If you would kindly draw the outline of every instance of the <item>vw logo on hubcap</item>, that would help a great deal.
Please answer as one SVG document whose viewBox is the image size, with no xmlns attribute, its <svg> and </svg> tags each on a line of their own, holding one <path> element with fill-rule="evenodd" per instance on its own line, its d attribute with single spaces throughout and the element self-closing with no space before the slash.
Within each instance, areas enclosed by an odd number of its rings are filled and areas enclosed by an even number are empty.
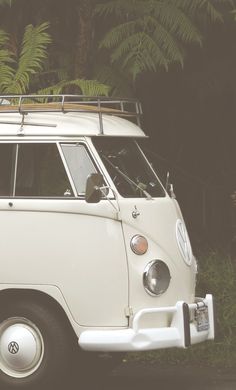
<svg viewBox="0 0 236 390">
<path fill-rule="evenodd" d="M 12 354 L 17 354 L 19 350 L 19 344 L 17 342 L 13 341 L 9 343 L 8 347 L 8 351 Z"/>
</svg>

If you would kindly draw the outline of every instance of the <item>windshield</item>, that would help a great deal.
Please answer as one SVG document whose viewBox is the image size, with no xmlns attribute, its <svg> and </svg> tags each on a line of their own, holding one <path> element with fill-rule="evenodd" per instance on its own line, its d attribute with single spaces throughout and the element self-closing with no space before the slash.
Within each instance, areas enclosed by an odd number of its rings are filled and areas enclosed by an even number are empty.
<svg viewBox="0 0 236 390">
<path fill-rule="evenodd" d="M 161 185 L 156 176 L 147 162 L 135 140 L 128 138 L 120 138 L 103 137 L 99 138 L 93 138 L 93 142 L 104 164 L 118 191 L 123 197 L 150 197 L 162 197 L 166 195 Z"/>
</svg>

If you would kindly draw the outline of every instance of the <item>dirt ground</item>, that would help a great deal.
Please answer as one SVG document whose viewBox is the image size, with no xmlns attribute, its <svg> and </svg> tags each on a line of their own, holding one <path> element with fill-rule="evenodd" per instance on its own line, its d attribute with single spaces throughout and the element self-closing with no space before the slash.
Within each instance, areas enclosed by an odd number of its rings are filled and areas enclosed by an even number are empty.
<svg viewBox="0 0 236 390">
<path fill-rule="evenodd" d="M 175 366 L 167 367 L 161 367 L 156 364 L 133 362 L 128 362 L 123 364 L 118 368 L 101 383 L 100 386 L 92 386 L 94 389 L 99 387 L 102 390 L 144 390 L 149 389 L 160 390 L 171 390 L 175 389 L 188 390 L 236 390 L 236 369 L 224 370 L 226 369 L 218 370 L 211 368 Z"/>
<path fill-rule="evenodd" d="M 122 364 L 114 370 L 111 374 L 99 379 L 94 373 L 92 369 L 88 368 L 84 373 L 83 380 L 79 368 L 72 382 L 67 382 L 67 385 L 62 387 L 63 390 L 236 390 L 236 364 L 234 369 L 216 369 L 207 367 L 185 366 L 181 365 L 177 366 L 161 366 L 157 363 L 129 361 Z"/>
</svg>

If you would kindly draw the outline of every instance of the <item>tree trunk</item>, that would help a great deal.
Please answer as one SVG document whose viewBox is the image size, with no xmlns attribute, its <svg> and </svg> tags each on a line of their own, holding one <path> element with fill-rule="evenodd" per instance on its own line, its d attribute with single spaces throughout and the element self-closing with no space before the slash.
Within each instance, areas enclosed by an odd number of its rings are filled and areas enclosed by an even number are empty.
<svg viewBox="0 0 236 390">
<path fill-rule="evenodd" d="M 79 0 L 76 7 L 78 24 L 76 42 L 75 52 L 74 73 L 75 78 L 82 78 L 84 79 L 89 78 L 90 74 L 91 56 L 92 43 L 93 31 L 93 12 L 94 0 Z"/>
</svg>

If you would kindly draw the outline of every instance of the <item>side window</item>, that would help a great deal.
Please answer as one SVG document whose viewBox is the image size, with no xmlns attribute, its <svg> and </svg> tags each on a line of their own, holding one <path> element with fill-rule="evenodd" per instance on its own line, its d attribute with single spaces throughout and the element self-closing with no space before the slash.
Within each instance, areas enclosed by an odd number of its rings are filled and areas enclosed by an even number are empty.
<svg viewBox="0 0 236 390">
<path fill-rule="evenodd" d="M 11 196 L 12 192 L 14 167 L 14 153 L 16 146 L 12 144 L 0 144 L 0 197 L 3 196 Z"/>
<path fill-rule="evenodd" d="M 92 173 L 96 173 L 97 171 L 84 145 L 78 144 L 63 144 L 62 147 L 63 152 L 68 166 L 76 188 L 78 195 L 84 195 L 85 193 L 87 177 Z"/>
<path fill-rule="evenodd" d="M 17 172 L 16 177 L 15 196 L 46 197 L 56 197 L 73 196 L 73 192 L 66 173 L 56 144 L 32 144 L 18 144 Z"/>
</svg>

